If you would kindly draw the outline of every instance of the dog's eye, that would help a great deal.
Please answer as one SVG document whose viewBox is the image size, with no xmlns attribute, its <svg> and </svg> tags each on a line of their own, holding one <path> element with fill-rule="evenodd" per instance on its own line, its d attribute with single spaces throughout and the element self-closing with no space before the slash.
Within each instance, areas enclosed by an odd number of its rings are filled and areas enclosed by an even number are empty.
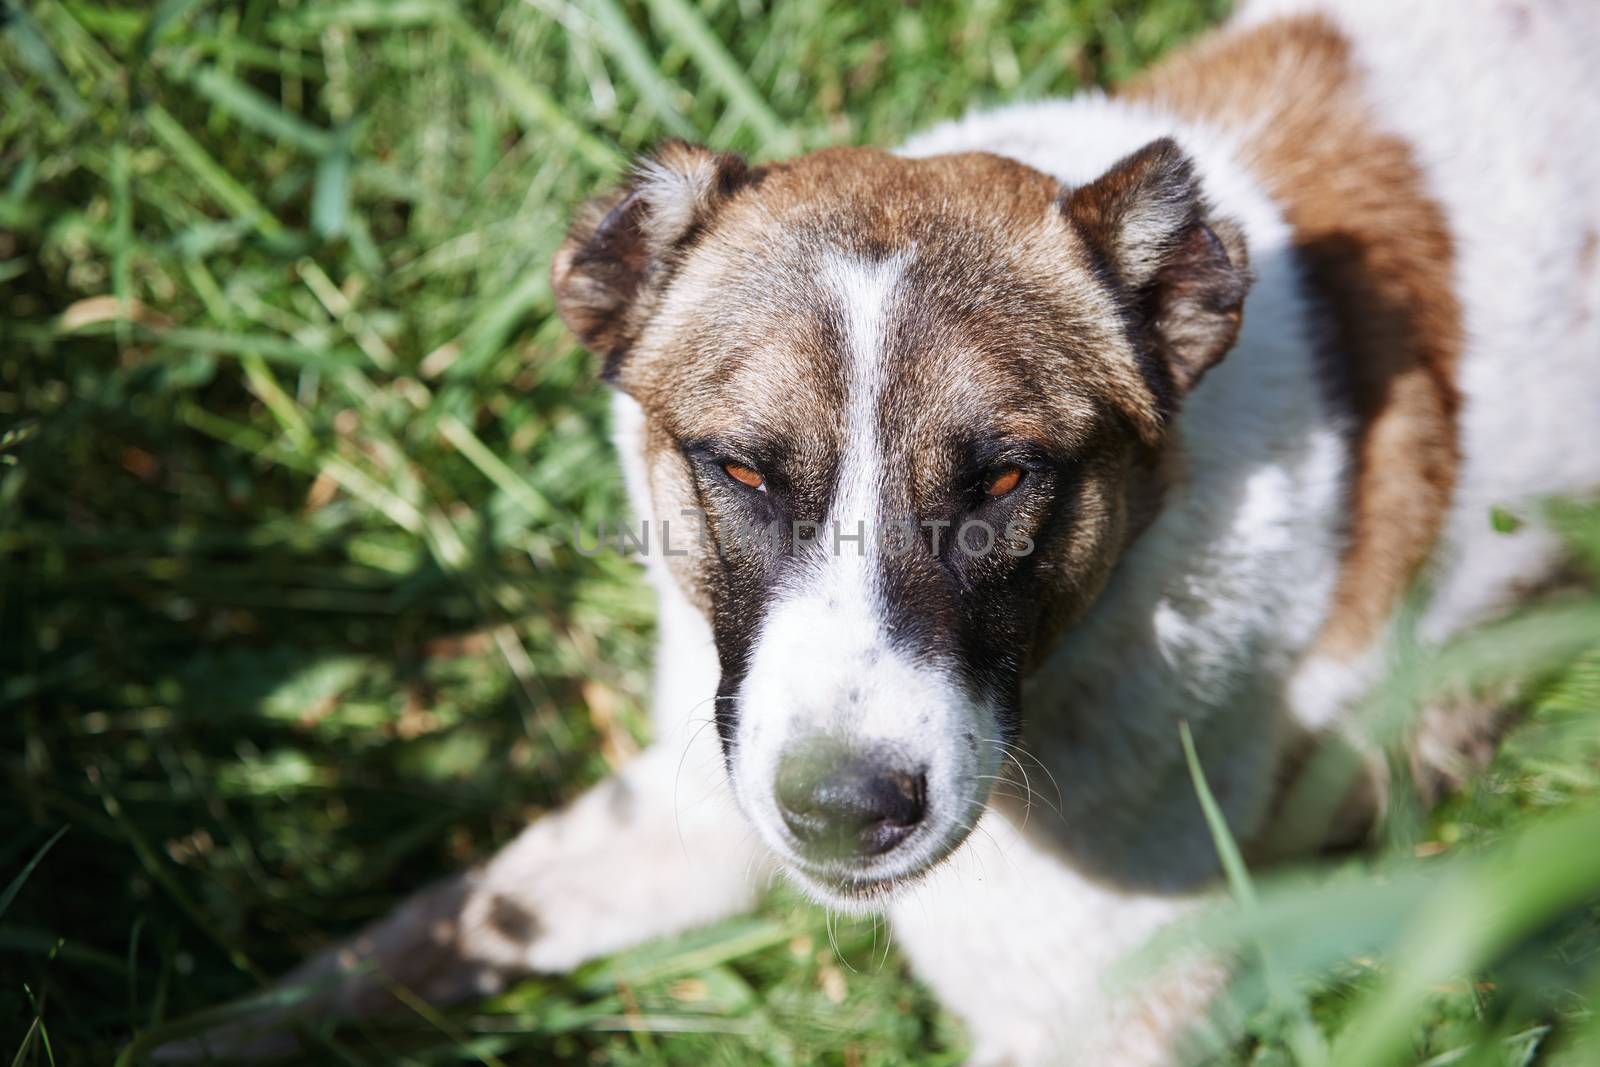
<svg viewBox="0 0 1600 1067">
<path fill-rule="evenodd" d="M 1001 497 L 1013 491 L 1022 481 L 1024 477 L 1024 472 L 1021 468 L 1012 466 L 1000 469 L 996 472 L 992 472 L 985 485 L 985 493 L 992 498 Z"/>
<path fill-rule="evenodd" d="M 735 463 L 723 463 L 723 468 L 728 476 L 744 485 L 762 492 L 766 491 L 765 479 L 759 472 L 751 468 Z"/>
</svg>

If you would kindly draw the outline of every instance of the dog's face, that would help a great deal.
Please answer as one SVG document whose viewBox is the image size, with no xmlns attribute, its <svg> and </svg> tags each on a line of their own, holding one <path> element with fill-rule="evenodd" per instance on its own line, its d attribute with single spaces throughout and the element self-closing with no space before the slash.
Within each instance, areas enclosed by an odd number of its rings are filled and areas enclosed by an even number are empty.
<svg viewBox="0 0 1600 1067">
<path fill-rule="evenodd" d="M 1233 343 L 1248 278 L 1236 228 L 1207 218 L 1189 161 L 1169 142 L 1157 142 L 1079 190 L 1001 157 L 971 154 L 911 161 L 868 150 L 832 150 L 754 171 L 733 158 L 674 143 L 641 165 L 628 187 L 589 206 L 556 258 L 553 281 L 563 315 L 645 413 L 644 453 L 656 515 L 676 524 L 674 574 L 712 622 L 722 671 L 715 715 L 737 796 L 759 831 L 804 886 L 840 906 L 871 897 L 923 872 L 959 846 L 983 809 L 1018 725 L 1020 681 L 1031 663 L 1098 595 L 1126 543 L 1155 506 L 1170 419 L 1185 390 Z"/>
</svg>

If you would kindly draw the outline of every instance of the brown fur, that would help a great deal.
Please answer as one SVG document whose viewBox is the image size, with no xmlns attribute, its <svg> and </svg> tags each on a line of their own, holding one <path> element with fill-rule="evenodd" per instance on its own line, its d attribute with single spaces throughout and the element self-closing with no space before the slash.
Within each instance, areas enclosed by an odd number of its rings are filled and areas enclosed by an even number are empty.
<svg viewBox="0 0 1600 1067">
<path fill-rule="evenodd" d="M 1360 96 L 1359 76 L 1345 39 L 1324 19 L 1307 17 L 1276 21 L 1242 33 L 1222 33 L 1162 64 L 1128 88 L 1125 95 L 1183 115 L 1245 132 L 1244 158 L 1285 211 L 1313 298 L 1326 318 L 1326 367 L 1331 385 L 1356 414 L 1349 538 L 1332 610 L 1317 645 L 1320 651 L 1343 659 L 1368 647 L 1432 550 L 1448 507 L 1459 463 L 1455 421 L 1459 400 L 1453 377 L 1463 341 L 1460 309 L 1451 286 L 1453 243 L 1441 209 L 1430 197 L 1406 143 L 1377 130 Z"/>
</svg>

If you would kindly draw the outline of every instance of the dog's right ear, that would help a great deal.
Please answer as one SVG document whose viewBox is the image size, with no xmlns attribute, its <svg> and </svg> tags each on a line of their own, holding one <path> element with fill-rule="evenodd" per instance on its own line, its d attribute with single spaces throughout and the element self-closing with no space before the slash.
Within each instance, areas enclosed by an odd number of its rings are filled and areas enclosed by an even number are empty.
<svg viewBox="0 0 1600 1067">
<path fill-rule="evenodd" d="M 679 254 L 706 225 L 721 205 L 752 178 L 743 158 L 681 142 L 669 142 L 639 162 L 623 188 L 589 202 L 581 210 L 552 263 L 552 286 L 560 315 L 586 346 L 604 359 L 604 375 L 611 380 L 647 317 L 661 283 L 675 267 Z"/>
<path fill-rule="evenodd" d="M 1230 219 L 1215 217 L 1204 198 L 1195 163 L 1172 139 L 1161 138 L 1128 155 L 1095 181 L 1065 193 L 1061 207 L 1126 301 L 1132 318 L 1151 354 L 1149 384 L 1161 410 L 1161 420 L 1141 423 L 1141 431 L 1154 441 L 1179 402 L 1233 346 L 1241 329 L 1244 304 L 1252 279 L 1243 230 Z"/>
</svg>

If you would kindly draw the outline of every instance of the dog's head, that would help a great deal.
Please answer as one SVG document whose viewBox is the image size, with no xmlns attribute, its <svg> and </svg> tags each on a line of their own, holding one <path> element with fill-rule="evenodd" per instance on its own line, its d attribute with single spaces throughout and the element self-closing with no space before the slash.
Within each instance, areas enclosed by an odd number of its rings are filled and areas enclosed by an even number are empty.
<svg viewBox="0 0 1600 1067">
<path fill-rule="evenodd" d="M 702 514 L 706 533 L 671 561 L 678 580 L 712 622 L 722 671 L 715 715 L 737 796 L 764 838 L 803 884 L 837 905 L 862 900 L 927 870 L 962 843 L 984 806 L 1018 724 L 1020 682 L 1032 662 L 1098 596 L 1123 548 L 1154 506 L 1170 422 L 1185 393 L 1234 341 L 1249 278 L 1238 228 L 1208 216 L 1190 160 L 1170 141 L 1157 141 L 1075 190 L 1018 163 L 982 153 L 909 160 L 862 148 L 833 150 L 754 170 L 735 157 L 672 143 L 641 164 L 623 189 L 588 206 L 554 261 L 554 286 L 562 315 L 645 413 L 644 457 L 656 515 Z"/>
</svg>

